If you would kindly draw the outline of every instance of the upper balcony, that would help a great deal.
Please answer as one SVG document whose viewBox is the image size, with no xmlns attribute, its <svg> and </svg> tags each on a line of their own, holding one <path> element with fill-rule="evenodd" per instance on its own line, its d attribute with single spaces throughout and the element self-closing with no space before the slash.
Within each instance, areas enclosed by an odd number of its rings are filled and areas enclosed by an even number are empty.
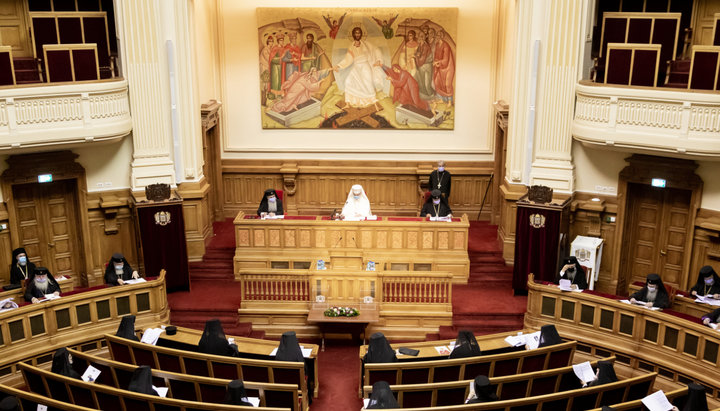
<svg viewBox="0 0 720 411">
<path fill-rule="evenodd" d="M 118 139 L 129 134 L 133 128 L 129 108 L 128 85 L 126 79 L 118 79 L 84 82 L 45 84 L 36 84 L 25 87 L 9 87 L 0 89 L 0 150 L 42 149 L 51 146 L 73 147 L 81 144 Z"/>
<path fill-rule="evenodd" d="M 576 104 L 572 131 L 574 138 L 584 143 L 612 147 L 625 151 L 651 153 L 689 157 L 720 157 L 720 92 L 706 92 L 660 88 L 644 87 L 612 86 L 585 81 L 580 81 L 576 88 Z"/>
</svg>

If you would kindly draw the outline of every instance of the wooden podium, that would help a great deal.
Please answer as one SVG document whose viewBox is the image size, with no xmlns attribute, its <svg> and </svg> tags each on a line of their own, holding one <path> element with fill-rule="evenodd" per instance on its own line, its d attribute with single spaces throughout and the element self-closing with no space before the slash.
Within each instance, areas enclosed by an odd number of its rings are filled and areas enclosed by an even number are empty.
<svg viewBox="0 0 720 411">
<path fill-rule="evenodd" d="M 177 196 L 168 200 L 135 202 L 135 206 L 146 275 L 155 276 L 162 269 L 166 269 L 166 286 L 168 292 L 185 290 L 189 291 L 190 287 L 187 251 L 183 213 L 183 200 Z"/>
<path fill-rule="evenodd" d="M 516 234 L 513 279 L 513 288 L 516 294 L 526 293 L 528 274 L 533 273 L 536 280 L 554 282 L 559 272 L 561 258 L 568 254 L 569 248 L 569 210 L 570 198 L 562 200 L 553 199 L 550 203 L 542 204 L 529 201 L 526 194 L 517 201 Z"/>
</svg>

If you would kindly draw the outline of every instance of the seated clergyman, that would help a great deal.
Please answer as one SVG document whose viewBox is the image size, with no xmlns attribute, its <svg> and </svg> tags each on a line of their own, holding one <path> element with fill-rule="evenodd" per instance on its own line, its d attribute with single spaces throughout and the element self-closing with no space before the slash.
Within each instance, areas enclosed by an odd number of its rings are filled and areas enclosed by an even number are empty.
<svg viewBox="0 0 720 411">
<path fill-rule="evenodd" d="M 267 189 L 264 193 L 263 197 L 257 211 L 257 215 L 263 217 L 268 216 L 273 217 L 277 215 L 284 215 L 283 207 L 283 203 L 279 198 L 275 189 Z"/>
<path fill-rule="evenodd" d="M 442 195 L 441 191 L 437 189 L 433 189 L 431 193 L 424 205 L 420 213 L 420 216 L 425 217 L 452 217 L 452 212 L 446 200 Z"/>
<path fill-rule="evenodd" d="M 647 307 L 668 308 L 669 306 L 669 295 L 663 284 L 662 280 L 658 274 L 653 273 L 647 275 L 646 284 L 642 289 L 630 295 L 630 302 L 634 304 L 639 302 L 644 303 Z"/>
<path fill-rule="evenodd" d="M 347 199 L 343 208 L 341 214 L 345 219 L 363 219 L 372 216 L 370 204 L 369 200 L 361 185 L 353 185 L 347 197 Z"/>
<path fill-rule="evenodd" d="M 47 268 L 38 266 L 28 280 L 28 283 L 26 287 L 25 300 L 33 303 L 37 303 L 47 295 L 51 294 L 55 296 L 60 296 L 60 287 L 57 282 Z"/>
<path fill-rule="evenodd" d="M 690 290 L 691 295 L 696 296 L 710 296 L 715 299 L 720 299 L 720 278 L 711 266 L 707 265 L 700 269 L 696 283 Z"/>
<path fill-rule="evenodd" d="M 121 253 L 114 253 L 108 263 L 106 267 L 104 278 L 106 284 L 113 285 L 124 285 L 125 281 L 139 278 L 139 275 L 137 271 L 133 269 Z"/>
<path fill-rule="evenodd" d="M 561 269 L 559 274 L 561 280 L 566 279 L 571 281 L 571 284 L 576 286 L 576 288 L 584 290 L 588 288 L 585 270 L 579 263 L 575 256 L 570 256 L 564 260 L 562 269 Z"/>
</svg>

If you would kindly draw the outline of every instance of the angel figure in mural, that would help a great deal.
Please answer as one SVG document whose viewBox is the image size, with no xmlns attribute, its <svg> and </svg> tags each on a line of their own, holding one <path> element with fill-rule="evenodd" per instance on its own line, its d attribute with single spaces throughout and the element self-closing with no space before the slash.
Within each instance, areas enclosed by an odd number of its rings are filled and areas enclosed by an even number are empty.
<svg viewBox="0 0 720 411">
<path fill-rule="evenodd" d="M 394 33 L 392 26 L 396 19 L 398 18 L 399 14 L 395 14 L 397 15 L 393 17 L 389 20 L 381 20 L 373 16 L 372 18 L 381 28 L 384 37 L 389 40 L 393 37 Z"/>
<path fill-rule="evenodd" d="M 330 38 L 335 39 L 337 35 L 339 29 L 342 24 L 344 19 L 348 12 L 345 12 L 340 18 L 339 20 L 333 20 L 329 14 L 326 16 L 322 16 L 329 28 L 330 28 L 329 35 Z"/>
</svg>

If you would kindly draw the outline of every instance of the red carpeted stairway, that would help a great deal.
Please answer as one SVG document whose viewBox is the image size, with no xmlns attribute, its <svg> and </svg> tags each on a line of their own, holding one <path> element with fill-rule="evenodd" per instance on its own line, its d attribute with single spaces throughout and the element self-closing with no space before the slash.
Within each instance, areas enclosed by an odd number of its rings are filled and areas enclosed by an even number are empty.
<svg viewBox="0 0 720 411">
<path fill-rule="evenodd" d="M 481 221 L 471 221 L 470 226 L 468 250 L 470 262 L 469 284 L 453 286 L 453 325 L 449 327 L 440 327 L 438 334 L 428 334 L 427 339 L 448 339 L 455 338 L 459 329 L 468 329 L 479 335 L 522 329 L 527 302 L 527 296 L 514 296 L 512 288 L 512 268 L 505 265 L 497 238 L 497 226 Z"/>
<path fill-rule="evenodd" d="M 233 258 L 235 251 L 235 244 L 232 220 L 228 219 L 222 222 L 213 223 L 214 237 L 206 248 L 206 252 L 201 262 L 190 262 L 190 270 L 191 292 L 176 292 L 168 295 L 168 299 L 171 310 L 171 323 L 175 325 L 202 330 L 206 321 L 215 318 L 220 319 L 226 334 L 259 338 L 264 337 L 264 331 L 252 331 L 252 323 L 238 323 L 237 312 L 241 302 L 241 288 L 240 283 L 234 280 L 233 267 Z"/>
</svg>

